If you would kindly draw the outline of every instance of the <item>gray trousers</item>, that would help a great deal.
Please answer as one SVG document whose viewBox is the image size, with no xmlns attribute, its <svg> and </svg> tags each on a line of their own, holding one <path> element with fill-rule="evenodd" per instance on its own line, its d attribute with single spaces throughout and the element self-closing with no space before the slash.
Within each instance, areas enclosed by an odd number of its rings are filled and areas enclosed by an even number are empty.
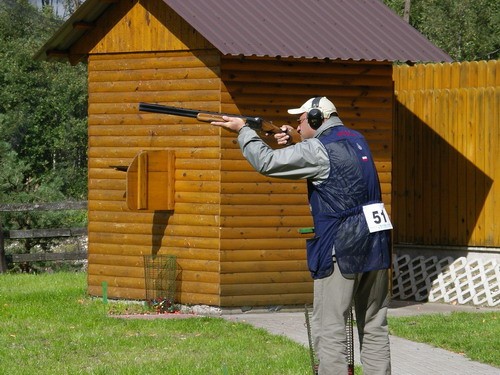
<svg viewBox="0 0 500 375">
<path fill-rule="evenodd" d="M 319 375 L 340 375 L 347 374 L 347 343 L 345 327 L 350 305 L 354 300 L 356 323 L 359 335 L 360 355 L 364 375 L 387 375 L 391 373 L 390 356 L 390 348 L 386 315 L 389 301 L 388 284 L 389 270 L 373 271 L 361 274 L 342 276 L 335 262 L 333 274 L 326 278 L 314 280 L 314 303 L 311 324 L 314 347 L 319 360 Z"/>
</svg>

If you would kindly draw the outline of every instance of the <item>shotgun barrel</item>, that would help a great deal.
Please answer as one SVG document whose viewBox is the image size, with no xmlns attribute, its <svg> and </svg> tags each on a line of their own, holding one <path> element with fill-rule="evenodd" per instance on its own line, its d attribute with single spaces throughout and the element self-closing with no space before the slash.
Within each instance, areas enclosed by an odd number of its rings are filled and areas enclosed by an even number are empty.
<svg viewBox="0 0 500 375">
<path fill-rule="evenodd" d="M 150 112 L 185 117 L 195 118 L 199 121 L 204 122 L 221 121 L 223 116 L 238 117 L 244 119 L 247 125 L 251 128 L 255 130 L 274 134 L 279 133 L 283 133 L 283 130 L 279 127 L 258 117 L 253 117 L 205 111 L 189 109 L 171 106 L 149 103 L 139 103 L 139 110 L 145 112 Z M 288 131 L 290 138 L 290 144 L 294 144 L 301 141 L 300 135 L 296 130 Z"/>
</svg>

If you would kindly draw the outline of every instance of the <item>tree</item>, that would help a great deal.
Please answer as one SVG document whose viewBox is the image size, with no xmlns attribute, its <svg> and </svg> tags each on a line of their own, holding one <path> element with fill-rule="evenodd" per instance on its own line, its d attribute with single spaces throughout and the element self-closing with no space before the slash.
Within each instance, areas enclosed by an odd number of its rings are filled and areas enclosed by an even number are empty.
<svg viewBox="0 0 500 375">
<path fill-rule="evenodd" d="M 2 202 L 35 202 L 86 199 L 87 163 L 86 149 L 87 141 L 87 128 L 86 124 L 87 108 L 86 66 L 82 64 L 74 66 L 36 61 L 32 58 L 36 52 L 60 25 L 61 21 L 45 10 L 38 10 L 26 0 L 5 0 L 0 3 L 0 84 L 0 160 L 2 167 L 0 171 L 0 198 Z M 12 215 L 6 219 L 8 223 L 5 227 L 25 228 L 34 223 L 49 225 L 56 221 L 55 216 L 24 217 Z"/>
<path fill-rule="evenodd" d="M 496 0 L 412 0 L 411 5 L 409 22 L 432 42 L 458 61 L 488 60 L 500 58 L 500 2 Z M 407 0 L 383 0 L 386 4 L 402 17 Z"/>
</svg>

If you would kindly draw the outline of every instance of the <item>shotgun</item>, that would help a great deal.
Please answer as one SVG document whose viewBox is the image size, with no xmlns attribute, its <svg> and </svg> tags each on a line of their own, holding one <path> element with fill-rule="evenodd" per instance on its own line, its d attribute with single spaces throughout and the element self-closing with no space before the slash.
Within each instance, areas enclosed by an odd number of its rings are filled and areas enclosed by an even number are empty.
<svg viewBox="0 0 500 375">
<path fill-rule="evenodd" d="M 222 113 L 188 109 L 164 105 L 147 103 L 139 103 L 139 111 L 165 114 L 178 116 L 195 118 L 199 121 L 203 122 L 222 121 L 222 116 L 238 117 L 244 119 L 247 125 L 254 130 L 263 132 L 269 134 L 283 133 L 283 130 L 279 127 L 259 117 L 252 117 Z M 290 137 L 288 144 L 294 144 L 300 142 L 301 140 L 300 134 L 295 130 L 287 131 Z"/>
</svg>

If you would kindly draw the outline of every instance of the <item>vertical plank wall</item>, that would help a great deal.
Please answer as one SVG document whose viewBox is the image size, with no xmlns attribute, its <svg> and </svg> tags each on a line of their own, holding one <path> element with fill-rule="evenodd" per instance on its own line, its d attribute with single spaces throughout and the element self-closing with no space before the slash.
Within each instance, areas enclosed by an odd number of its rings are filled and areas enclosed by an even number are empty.
<svg viewBox="0 0 500 375">
<path fill-rule="evenodd" d="M 305 182 L 266 178 L 254 172 L 243 158 L 232 134 L 224 133 L 222 138 L 221 171 L 221 304 L 225 306 L 238 305 L 298 304 L 311 302 L 312 283 L 305 261 L 305 236 L 297 233 L 299 228 L 312 225 L 308 206 Z M 296 116 L 290 116 L 285 110 L 299 106 L 310 97 L 317 95 L 327 95 L 335 104 L 344 123 L 365 134 L 372 149 L 381 180 L 384 201 L 390 211 L 391 203 L 392 113 L 392 103 L 393 93 L 391 64 L 363 63 L 348 63 L 300 61 L 250 58 L 246 59 L 224 58 L 222 64 L 222 78 L 223 82 L 222 111 L 263 117 L 277 124 L 295 124 Z"/>
<path fill-rule="evenodd" d="M 394 217 L 397 223 L 395 230 L 395 244 L 403 244 L 490 247 L 500 247 L 500 229 L 498 223 L 498 213 L 500 209 L 500 167 L 498 160 L 500 143 L 498 102 L 500 82 L 500 60 L 444 64 L 421 64 L 413 67 L 403 66 L 395 67 L 394 74 L 396 98 L 394 177 Z"/>
</svg>

